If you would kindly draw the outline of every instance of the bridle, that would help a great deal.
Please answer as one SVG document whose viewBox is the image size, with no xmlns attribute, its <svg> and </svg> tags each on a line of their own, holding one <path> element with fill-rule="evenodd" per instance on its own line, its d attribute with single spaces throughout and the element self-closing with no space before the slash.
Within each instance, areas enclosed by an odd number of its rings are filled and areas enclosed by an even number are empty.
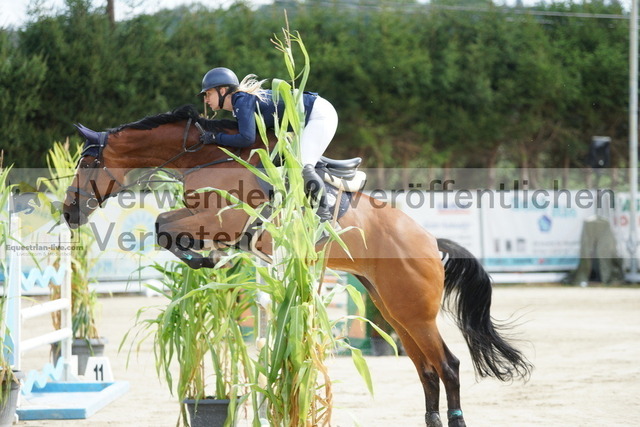
<svg viewBox="0 0 640 427">
<path fill-rule="evenodd" d="M 99 132 L 97 143 L 84 145 L 77 168 L 90 169 L 91 171 L 85 182 L 85 187 L 89 185 L 93 188 L 90 192 L 78 186 L 70 186 L 66 189 L 67 194 L 72 193 L 86 198 L 85 207 L 92 211 L 102 206 L 106 200 L 120 192 L 144 183 L 157 182 L 170 182 L 166 180 L 149 180 L 153 175 L 186 154 L 197 152 L 206 145 L 200 140 L 191 146 L 187 146 L 188 133 L 193 123 L 202 136 L 205 132 L 200 123 L 189 117 L 184 130 L 181 151 L 160 165 L 150 169 L 141 175 L 133 183 L 125 184 L 119 181 L 106 165 L 104 165 L 103 151 L 107 144 L 109 132 Z M 118 185 L 118 189 L 103 196 L 95 193 L 95 187 L 90 185 L 99 167 Z M 182 173 L 172 170 L 174 181 L 183 181 L 184 177 L 203 168 L 234 161 L 234 157 L 227 157 L 193 167 Z M 88 156 L 95 157 L 92 162 L 82 167 L 82 160 Z M 72 200 L 71 205 L 76 206 L 77 197 Z"/>
</svg>

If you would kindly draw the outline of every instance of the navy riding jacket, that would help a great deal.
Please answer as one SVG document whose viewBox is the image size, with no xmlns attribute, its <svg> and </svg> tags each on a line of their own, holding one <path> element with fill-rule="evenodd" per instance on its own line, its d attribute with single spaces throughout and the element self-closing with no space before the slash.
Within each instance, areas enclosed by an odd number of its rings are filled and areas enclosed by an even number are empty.
<svg viewBox="0 0 640 427">
<path fill-rule="evenodd" d="M 253 145 L 256 139 L 257 127 L 255 117 L 255 113 L 259 110 L 264 120 L 267 129 L 273 129 L 275 126 L 275 119 L 274 114 L 277 109 L 278 117 L 282 117 L 284 110 L 284 104 L 281 100 L 277 105 L 273 102 L 271 90 L 264 90 L 264 100 L 261 100 L 255 95 L 244 92 L 237 92 L 232 95 L 233 113 L 238 123 L 239 130 L 238 134 L 232 135 L 221 133 L 216 134 L 216 143 L 224 146 L 242 148 Z M 313 107 L 317 94 L 308 92 L 303 93 L 303 102 L 305 113 L 305 123 L 309 121 L 309 116 Z"/>
</svg>

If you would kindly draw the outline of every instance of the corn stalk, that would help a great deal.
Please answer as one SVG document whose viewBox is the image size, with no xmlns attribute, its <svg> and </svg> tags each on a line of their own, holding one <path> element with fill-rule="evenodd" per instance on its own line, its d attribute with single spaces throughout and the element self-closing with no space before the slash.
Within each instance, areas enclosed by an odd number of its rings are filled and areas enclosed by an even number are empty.
<svg viewBox="0 0 640 427">
<path fill-rule="evenodd" d="M 276 47 L 282 52 L 292 83 L 274 79 L 272 90 L 275 102 L 283 101 L 285 105 L 283 116 L 278 119 L 275 131 L 278 141 L 272 153 L 260 148 L 254 152 L 260 157 L 262 169 L 236 158 L 255 174 L 273 186 L 270 218 L 264 218 L 264 227 L 273 240 L 273 263 L 269 266 L 255 266 L 264 284 L 262 290 L 270 295 L 271 300 L 265 337 L 255 363 L 255 375 L 258 380 L 253 389 L 263 396 L 269 424 L 293 426 L 326 425 L 330 423 L 332 400 L 331 383 L 324 361 L 336 346 L 325 304 L 317 291 L 323 277 L 325 251 L 315 246 L 323 230 L 342 243 L 329 224 L 321 224 L 305 194 L 299 155 L 299 140 L 305 121 L 302 99 L 305 84 L 309 74 L 309 57 L 301 38 L 284 29 L 284 41 L 275 40 Z M 254 216 L 261 214 L 227 193 L 219 191 L 239 208 Z M 294 48 L 298 48 L 304 58 L 304 70 L 297 76 L 293 52 Z M 258 129 L 264 141 L 268 141 L 262 117 L 257 116 Z M 260 399 L 254 398 L 254 413 L 259 414 Z M 282 167 L 276 167 L 274 159 L 282 160 Z M 254 425 L 261 425 L 256 415 Z"/>
<path fill-rule="evenodd" d="M 10 365 L 11 357 L 6 338 L 10 332 L 7 328 L 6 320 L 7 310 L 7 301 L 6 294 L 8 286 L 6 278 L 8 277 L 4 255 L 0 259 L 0 269 L 3 273 L 6 279 L 2 281 L 3 294 L 0 298 L 0 338 L 2 339 L 0 345 L 0 408 L 1 410 L 5 401 L 7 403 L 13 381 L 17 382 Z M 11 195 L 11 185 L 7 184 L 9 173 L 12 167 L 3 168 L 0 164 L 0 207 L 2 208 L 0 212 L 0 246 L 4 247 L 8 242 L 9 223 L 10 219 L 5 208 Z M 4 250 L 0 253 L 5 254 Z"/>
<path fill-rule="evenodd" d="M 146 337 L 153 336 L 156 367 L 159 376 L 166 381 L 171 392 L 176 394 L 180 403 L 185 399 L 201 400 L 206 398 L 227 399 L 231 400 L 227 423 L 234 422 L 236 406 L 248 396 L 248 384 L 254 381 L 251 377 L 253 372 L 252 363 L 240 323 L 250 313 L 255 300 L 255 273 L 247 262 L 247 254 L 238 254 L 235 265 L 229 269 L 207 269 L 193 270 L 184 264 L 176 261 L 164 265 L 154 264 L 153 268 L 162 273 L 162 287 L 146 285 L 167 299 L 167 303 L 158 307 L 155 316 L 148 317 L 149 307 L 141 309 L 138 313 L 135 328 L 139 328 L 137 335 L 140 344 Z M 181 405 L 181 421 L 188 426 L 188 419 L 185 407 Z M 176 364 L 178 368 L 178 376 L 174 376 Z M 126 335 L 121 345 L 127 341 Z"/>
</svg>

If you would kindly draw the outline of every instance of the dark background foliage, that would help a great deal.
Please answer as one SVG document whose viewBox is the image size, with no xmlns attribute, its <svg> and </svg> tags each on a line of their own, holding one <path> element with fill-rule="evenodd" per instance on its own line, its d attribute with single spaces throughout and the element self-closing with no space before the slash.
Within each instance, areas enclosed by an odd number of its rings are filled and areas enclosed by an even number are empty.
<svg viewBox="0 0 640 427">
<path fill-rule="evenodd" d="M 34 12 L 23 29 L 0 29 L 0 147 L 4 152 L 4 163 L 24 167 L 43 167 L 45 153 L 52 143 L 73 136 L 76 121 L 99 131 L 193 102 L 202 111 L 202 101 L 196 97 L 203 73 L 217 65 L 234 69 L 240 77 L 253 72 L 261 78 L 286 76 L 281 56 L 270 41 L 285 24 L 285 8 L 291 29 L 299 31 L 311 56 L 311 77 L 307 86 L 333 102 L 340 116 L 339 131 L 327 154 L 335 157 L 364 156 L 369 167 L 486 167 L 561 168 L 584 167 L 592 135 L 607 135 L 613 139 L 612 166 L 625 167 L 628 133 L 628 18 L 618 1 L 553 2 L 527 9 L 498 7 L 490 1 L 459 2 L 440 0 L 425 5 L 406 0 L 370 2 L 309 0 L 276 3 L 255 9 L 241 2 L 224 9 L 184 7 L 111 23 L 104 8 L 93 8 L 88 0 L 67 0 L 65 10 L 53 16 Z M 579 13 L 596 14 L 601 18 L 575 16 Z"/>
</svg>

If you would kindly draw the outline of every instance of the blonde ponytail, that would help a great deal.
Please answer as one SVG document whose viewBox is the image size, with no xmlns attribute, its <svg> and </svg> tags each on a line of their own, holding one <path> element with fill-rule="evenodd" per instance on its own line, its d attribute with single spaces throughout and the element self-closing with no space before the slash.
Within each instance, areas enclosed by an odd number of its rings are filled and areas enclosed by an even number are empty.
<svg viewBox="0 0 640 427">
<path fill-rule="evenodd" d="M 266 97 L 266 93 L 264 91 L 262 87 L 267 80 L 258 80 L 256 74 L 249 74 L 243 78 L 238 87 L 237 91 L 245 92 L 256 96 L 262 100 Z"/>
</svg>

